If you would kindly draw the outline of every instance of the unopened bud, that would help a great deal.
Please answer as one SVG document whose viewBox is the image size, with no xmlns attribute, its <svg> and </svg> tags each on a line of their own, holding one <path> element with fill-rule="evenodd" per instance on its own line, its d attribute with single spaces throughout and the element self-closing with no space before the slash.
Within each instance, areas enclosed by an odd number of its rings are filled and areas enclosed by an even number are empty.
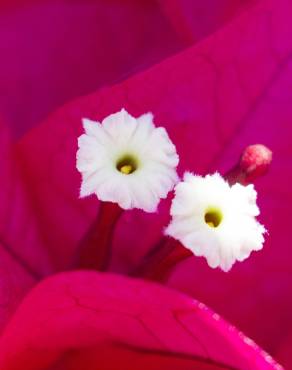
<svg viewBox="0 0 292 370">
<path fill-rule="evenodd" d="M 231 184 L 233 184 L 237 182 L 246 185 L 252 183 L 259 177 L 265 174 L 268 170 L 270 166 L 272 159 L 272 151 L 264 145 L 260 144 L 255 144 L 247 147 L 242 154 L 238 164 L 224 176 L 227 181 Z"/>
</svg>

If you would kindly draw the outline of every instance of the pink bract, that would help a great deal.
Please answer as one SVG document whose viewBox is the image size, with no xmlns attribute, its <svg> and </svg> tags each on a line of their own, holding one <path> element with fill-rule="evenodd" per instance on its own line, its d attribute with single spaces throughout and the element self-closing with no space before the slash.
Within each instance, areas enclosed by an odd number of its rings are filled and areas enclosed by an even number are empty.
<svg viewBox="0 0 292 370">
<path fill-rule="evenodd" d="M 132 14 L 133 1 L 113 1 L 114 7 L 126 9 L 120 24 L 128 19 L 134 33 L 129 36 L 126 28 L 120 30 L 121 43 L 125 39 L 125 50 L 115 59 L 115 38 L 109 38 L 105 43 L 107 57 L 98 64 L 99 55 L 93 45 L 75 42 L 79 30 L 73 26 L 79 10 L 68 20 L 73 33 L 67 44 L 58 43 L 58 59 L 47 65 L 46 54 L 38 65 L 44 84 L 42 92 L 34 87 L 38 75 L 31 64 L 36 47 L 32 42 L 25 75 L 14 79 L 18 64 L 16 59 L 10 66 L 7 55 L 6 70 L 2 69 L 4 85 L 10 88 L 3 114 L 16 128 L 29 127 L 51 110 L 72 97 L 108 84 L 94 93 L 67 104 L 12 146 L 4 126 L 0 126 L 1 220 L 0 262 L 1 270 L 0 294 L 1 304 L 0 326 L 5 329 L 0 350 L 0 358 L 8 369 L 17 370 L 25 357 L 32 369 L 41 370 L 41 361 L 66 354 L 58 369 L 74 370 L 78 364 L 91 362 L 93 368 L 100 359 L 94 348 L 102 344 L 105 354 L 102 360 L 108 362 L 110 346 L 125 363 L 140 360 L 133 351 L 123 346 L 133 346 L 132 335 L 141 340 L 139 350 L 151 352 L 146 360 L 169 368 L 169 355 L 175 362 L 177 368 L 181 368 L 186 355 L 197 356 L 203 369 L 216 368 L 214 363 L 206 363 L 206 358 L 238 368 L 245 363 L 252 369 L 273 366 L 260 352 L 244 344 L 245 339 L 221 320 L 214 319 L 211 312 L 183 295 L 149 283 L 116 276 L 85 272 L 68 273 L 50 278 L 35 288 L 20 307 L 19 302 L 36 282 L 53 273 L 68 269 L 74 257 L 78 243 L 96 216 L 99 204 L 95 198 L 78 199 L 80 180 L 75 164 L 78 137 L 82 131 L 81 119 L 85 117 L 99 120 L 123 107 L 136 117 L 151 110 L 156 123 L 166 127 L 180 154 L 180 175 L 187 169 L 201 174 L 217 170 L 223 173 L 232 168 L 245 146 L 262 142 L 274 151 L 274 160 L 270 173 L 256 183 L 262 215 L 261 219 L 270 233 L 263 251 L 252 255 L 249 261 L 236 265 L 229 274 L 210 269 L 201 258 L 191 258 L 175 268 L 167 284 L 207 304 L 246 333 L 277 358 L 292 366 L 289 353 L 292 340 L 291 252 L 287 236 L 290 229 L 292 130 L 292 63 L 292 4 L 289 0 L 237 1 L 233 9 L 227 0 L 224 7 L 218 7 L 216 21 L 196 31 L 187 16 L 195 10 L 190 1 L 160 1 L 159 18 L 166 22 L 161 31 L 157 48 L 149 47 L 147 66 L 161 62 L 146 71 L 138 52 L 141 33 L 135 34 L 144 5 L 160 25 L 151 5 L 142 3 Z M 151 215 L 136 211 L 124 213 L 115 235 L 111 267 L 112 272 L 127 273 L 137 266 L 143 257 L 160 238 L 162 229 L 168 222 L 169 200 L 161 204 L 160 213 Z M 134 301 L 134 292 L 138 291 L 147 302 L 145 312 L 147 325 L 167 344 L 167 356 L 161 356 L 161 347 L 135 319 L 141 303 Z M 130 316 L 123 330 L 117 331 L 110 314 L 96 315 L 95 308 L 121 306 Z M 170 324 L 169 333 L 163 330 L 163 309 L 169 313 L 179 309 L 187 313 L 188 326 L 180 329 Z M 86 39 L 88 30 L 84 28 L 92 9 L 104 9 L 106 2 L 90 1 L 84 9 L 81 37 Z M 189 330 L 201 338 L 207 333 L 203 342 L 211 352 L 209 357 L 194 345 Z M 167 46 L 170 24 L 174 25 L 173 36 L 180 30 L 176 45 Z M 61 21 L 54 34 L 46 32 L 41 40 L 49 42 L 65 27 Z M 78 57 L 77 65 L 64 74 L 72 53 Z M 75 75 L 80 63 L 89 72 L 85 80 Z M 46 12 L 52 5 L 42 3 L 28 12 Z M 25 350 L 30 343 L 42 347 L 41 355 Z M 93 38 L 100 40 L 104 32 L 95 25 Z M 67 2 L 59 2 L 60 9 L 70 17 Z M 124 321 L 124 316 L 117 314 L 114 319 L 119 327 Z M 124 71 L 134 74 L 136 67 L 140 72 L 127 79 Z M 213 348 L 212 337 L 218 338 L 218 348 Z M 31 90 L 19 88 L 31 82 Z M 53 52 L 49 46 L 46 51 L 50 57 Z M 22 109 L 12 109 L 20 102 Z M 110 286 L 117 294 L 111 297 Z M 20 13 L 16 19 L 25 22 Z M 43 333 L 36 330 L 43 324 Z M 161 60 L 179 50 L 178 54 Z M 227 342 L 228 354 L 223 351 Z M 169 16 L 169 24 L 162 14 Z M 122 348 L 116 345 L 116 341 L 123 344 Z M 14 311 L 15 317 L 8 322 Z M 92 331 L 87 328 L 94 323 Z M 56 93 L 56 86 L 62 90 Z"/>
<path fill-rule="evenodd" d="M 203 305 L 180 294 L 158 285 L 116 275 L 85 272 L 63 273 L 48 279 L 37 286 L 22 303 L 13 319 L 9 323 L 0 341 L 0 365 L 3 370 L 21 370 L 25 364 L 25 370 L 42 369 L 87 369 L 128 370 L 129 368 L 142 369 L 230 369 L 234 368 L 249 369 L 271 369 L 273 364 L 272 359 L 236 330 L 210 311 Z"/>
</svg>

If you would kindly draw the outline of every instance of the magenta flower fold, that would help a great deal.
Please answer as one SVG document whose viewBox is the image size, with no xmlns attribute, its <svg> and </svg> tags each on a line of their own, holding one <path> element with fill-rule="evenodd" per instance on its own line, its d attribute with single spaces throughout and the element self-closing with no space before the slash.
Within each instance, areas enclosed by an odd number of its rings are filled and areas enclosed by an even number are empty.
<svg viewBox="0 0 292 370">
<path fill-rule="evenodd" d="M 94 272 L 83 272 L 58 274 L 38 285 L 23 302 L 1 338 L 0 364 L 2 369 L 9 370 L 22 369 L 24 363 L 26 369 L 98 369 L 127 369 L 131 368 L 148 369 L 216 369 L 247 368 L 269 369 L 273 368 L 273 359 L 263 352 L 248 338 L 228 324 L 202 304 L 185 296 L 158 285 L 111 274 L 102 275 Z"/>
<path fill-rule="evenodd" d="M 0 75 L 5 91 L 1 98 L 0 155 L 0 368 L 4 370 L 49 370 L 184 369 L 279 369 L 292 367 L 290 351 L 292 340 L 291 252 L 289 244 L 292 158 L 292 107 L 291 103 L 292 5 L 289 0 L 237 1 L 189 1 L 185 0 L 155 1 L 110 0 L 40 2 L 16 1 L 3 3 L 1 30 L 5 36 L 0 42 L 6 51 L 1 61 Z M 151 207 L 127 198 L 127 188 L 119 200 L 128 210 L 123 211 L 100 201 L 95 195 L 80 199 L 81 176 L 76 168 L 77 138 L 84 134 L 82 119 L 98 122 L 123 109 L 137 119 L 149 112 L 156 127 L 164 127 L 169 141 L 179 155 L 178 174 L 181 179 L 187 170 L 203 177 L 210 173 L 230 173 L 245 148 L 259 142 L 273 151 L 273 163 L 265 175 L 254 180 L 261 213 L 258 220 L 267 230 L 263 249 L 242 262 L 236 262 L 228 273 L 209 267 L 204 259 L 188 253 L 177 240 L 167 272 L 143 269 L 145 260 L 159 244 L 171 217 L 172 189 L 177 179 L 173 172 L 167 191 L 156 193 Z M 135 162 L 123 159 L 120 168 L 125 176 L 137 167 Z M 105 200 L 113 201 L 117 186 L 111 194 L 102 192 Z M 88 245 L 88 235 L 93 236 L 94 243 L 82 252 L 82 246 Z M 177 158 L 172 157 L 171 169 L 177 166 Z M 229 269 L 235 260 L 231 259 L 224 269 Z M 141 209 L 149 209 L 155 213 L 146 213 Z M 247 256 L 239 254 L 240 261 Z"/>
</svg>

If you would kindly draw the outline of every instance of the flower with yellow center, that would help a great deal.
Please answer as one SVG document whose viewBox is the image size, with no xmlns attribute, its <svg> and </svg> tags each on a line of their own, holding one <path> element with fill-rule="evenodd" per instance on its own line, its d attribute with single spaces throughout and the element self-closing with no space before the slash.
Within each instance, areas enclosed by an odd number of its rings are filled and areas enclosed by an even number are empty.
<svg viewBox="0 0 292 370">
<path fill-rule="evenodd" d="M 82 175 L 82 181 L 80 193 L 81 197 L 95 194 L 100 200 L 118 203 L 121 208 L 126 209 L 138 208 L 148 212 L 155 211 L 161 198 L 166 198 L 169 191 L 173 189 L 178 180 L 176 169 L 179 160 L 176 150 L 165 129 L 161 127 L 156 128 L 153 123 L 153 117 L 151 113 L 145 114 L 137 118 L 130 115 L 126 110 L 122 110 L 105 118 L 101 123 L 87 119 L 82 119 L 85 133 L 78 138 L 77 168 Z"/>
<path fill-rule="evenodd" d="M 165 231 L 166 234 L 177 239 L 197 256 L 204 256 L 207 260 L 209 266 L 213 268 L 220 267 L 225 271 L 229 270 L 236 260 L 242 261 L 248 257 L 253 250 L 259 250 L 263 247 L 265 228 L 255 219 L 259 212 L 256 202 L 257 193 L 252 185 L 244 186 L 238 183 L 231 186 L 217 173 L 203 177 L 194 175 L 187 172 L 184 176 L 184 181 L 178 184 L 175 189 L 175 197 L 172 203 L 171 211 L 172 219 Z"/>
</svg>

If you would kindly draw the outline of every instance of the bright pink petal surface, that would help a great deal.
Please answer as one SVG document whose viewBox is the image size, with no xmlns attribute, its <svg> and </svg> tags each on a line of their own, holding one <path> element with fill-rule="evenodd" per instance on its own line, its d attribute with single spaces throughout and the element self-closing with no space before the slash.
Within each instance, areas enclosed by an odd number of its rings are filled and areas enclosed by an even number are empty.
<svg viewBox="0 0 292 370">
<path fill-rule="evenodd" d="M 5 114 L 16 135 L 20 135 L 61 104 L 71 99 L 123 78 L 156 62 L 183 47 L 175 32 L 155 1 L 113 1 L 101 0 L 97 1 L 85 0 L 75 1 L 71 0 L 47 1 L 16 1 L 0 3 L 0 48 L 1 52 L 0 67 L 1 92 L 0 103 L 0 113 Z"/>
<path fill-rule="evenodd" d="M 252 343 L 198 302 L 180 294 L 158 285 L 115 275 L 81 271 L 57 275 L 42 282 L 26 298 L 7 327 L 0 341 L 0 365 L 2 370 L 14 370 L 23 369 L 23 363 L 26 370 L 36 370 L 45 369 L 56 364 L 63 370 L 84 369 L 130 369 L 134 368 L 147 369 L 150 362 L 160 369 L 196 368 L 201 369 L 272 369 L 275 365 L 272 360 Z"/>
<path fill-rule="evenodd" d="M 170 283 L 197 296 L 212 305 L 272 352 L 280 351 L 281 344 L 292 330 L 289 318 L 292 307 L 291 288 L 291 262 L 289 246 L 286 240 L 290 217 L 289 201 L 290 196 L 291 150 L 291 86 L 292 82 L 291 59 L 292 48 L 291 1 L 275 1 L 271 0 L 252 7 L 224 28 L 199 44 L 151 69 L 113 87 L 105 89 L 64 107 L 22 141 L 18 153 L 26 170 L 26 180 L 37 205 L 45 244 L 57 269 L 63 269 L 67 267 L 80 239 L 94 218 L 99 203 L 94 199 L 78 200 L 80 179 L 75 167 L 75 157 L 77 146 L 77 136 L 81 134 L 81 117 L 101 119 L 123 107 L 136 116 L 149 111 L 153 112 L 157 123 L 167 128 L 181 156 L 181 171 L 188 169 L 201 173 L 217 169 L 229 169 L 246 145 L 261 141 L 275 151 L 275 161 L 272 173 L 259 183 L 260 202 L 262 206 L 263 218 L 271 235 L 263 253 L 255 254 L 249 261 L 235 267 L 232 273 L 228 274 L 210 270 L 201 259 L 192 259 L 177 269 Z M 144 254 L 160 238 L 162 226 L 167 224 L 167 205 L 163 203 L 161 217 L 134 211 L 125 213 L 115 235 L 112 268 L 121 271 L 129 271 L 139 262 Z M 228 296 L 228 304 L 222 297 Z"/>
<path fill-rule="evenodd" d="M 206 0 L 202 1 L 186 0 L 159 0 L 160 3 L 165 13 L 169 18 L 174 27 L 183 39 L 191 43 L 200 39 L 210 34 L 215 31 L 232 18 L 258 1 L 259 0 Z"/>
<path fill-rule="evenodd" d="M 1 181 L 0 192 L 0 287 L 0 332 L 8 318 L 18 305 L 20 300 L 31 286 L 42 276 L 47 273 L 51 272 L 50 263 L 40 235 L 38 231 L 37 221 L 28 199 L 28 194 L 20 175 L 18 165 L 14 160 L 11 148 L 10 138 L 6 128 L 1 121 L 0 126 L 0 177 Z"/>
</svg>

